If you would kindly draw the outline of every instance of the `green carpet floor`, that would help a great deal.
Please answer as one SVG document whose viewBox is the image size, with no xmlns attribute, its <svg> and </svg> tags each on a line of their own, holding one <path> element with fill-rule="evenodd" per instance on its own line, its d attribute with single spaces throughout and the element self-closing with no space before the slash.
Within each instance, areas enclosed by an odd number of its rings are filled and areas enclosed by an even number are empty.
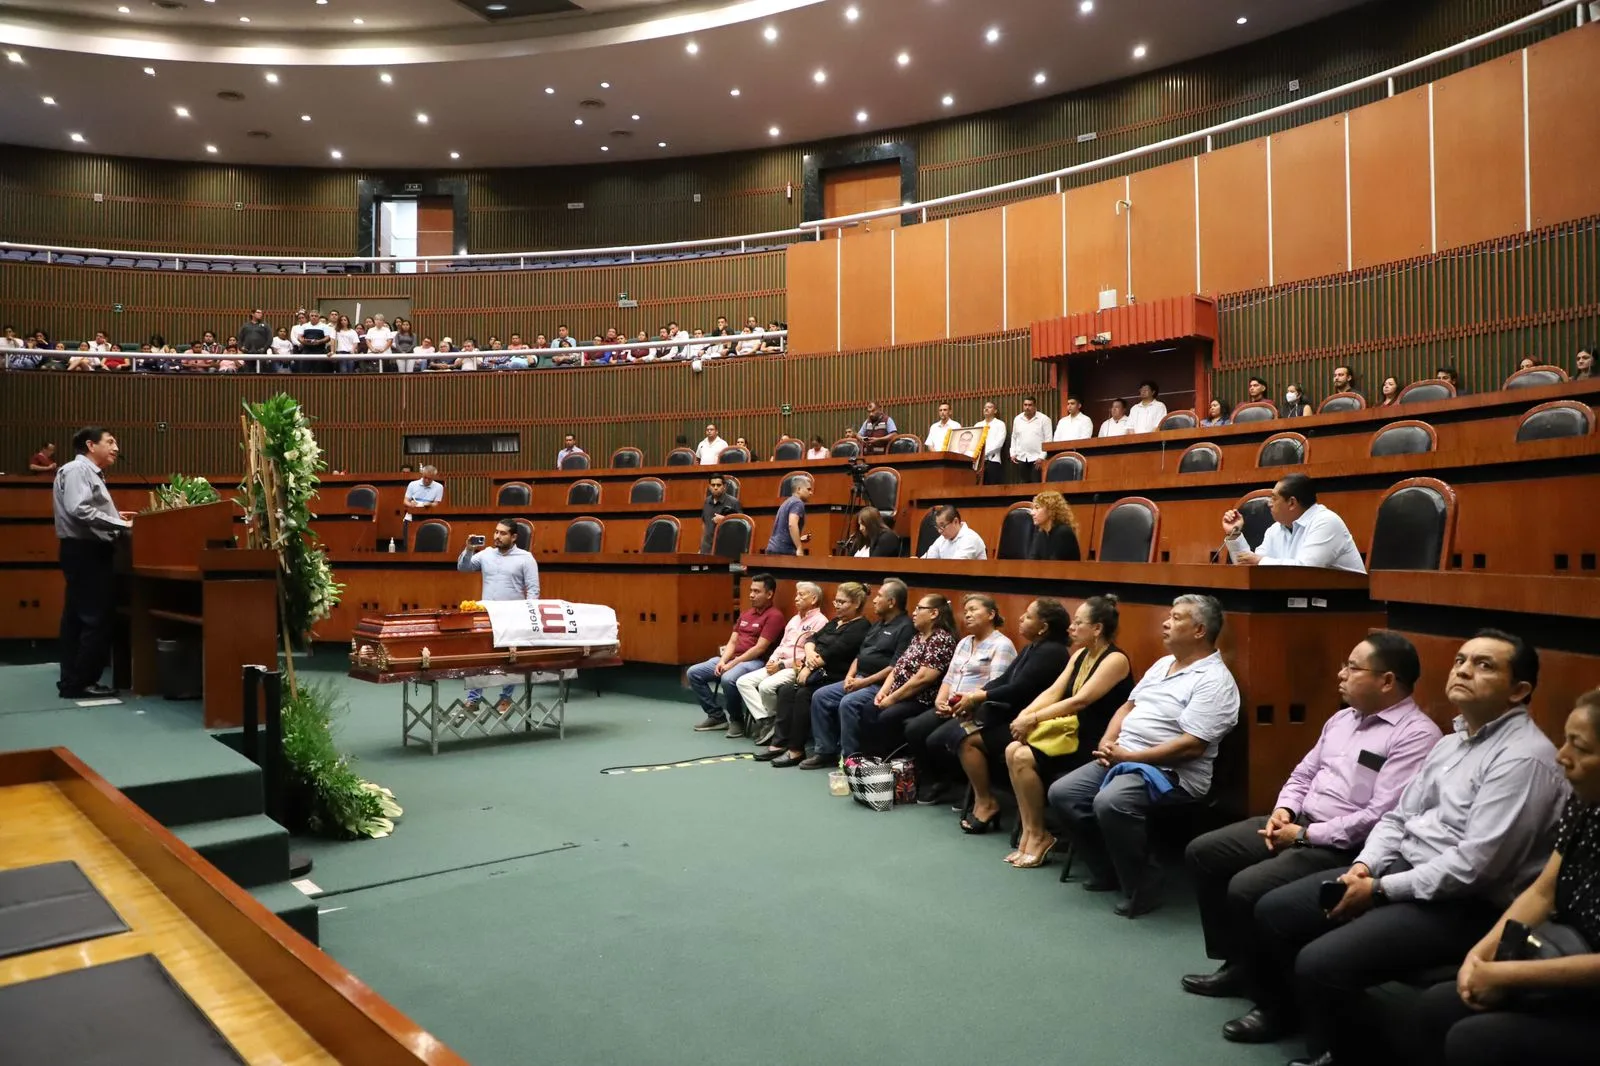
<svg viewBox="0 0 1600 1066">
<path fill-rule="evenodd" d="M 323 948 L 475 1064 L 746 1064 L 754 1061 L 967 1064 L 1000 1056 L 1006 1061 L 1192 1065 L 1282 1063 L 1301 1047 L 1240 1047 L 1223 1042 L 1217 1029 L 1245 1005 L 1185 996 L 1176 986 L 1181 973 L 1207 968 L 1192 904 L 1180 890 L 1164 910 L 1132 922 L 1111 915 L 1112 900 L 1057 881 L 1058 866 L 1023 872 L 1004 865 L 1005 837 L 965 837 L 947 807 L 903 808 L 880 814 L 828 794 L 825 775 L 742 761 L 606 776 L 602 767 L 678 760 L 754 748 L 691 731 L 693 705 L 629 696 L 575 695 L 565 741 L 551 736 L 450 747 L 436 757 L 399 746 L 398 689 L 344 681 L 351 705 L 340 736 L 363 774 L 392 788 L 407 811 L 392 839 L 349 843 L 299 842 L 316 858 Z"/>
</svg>

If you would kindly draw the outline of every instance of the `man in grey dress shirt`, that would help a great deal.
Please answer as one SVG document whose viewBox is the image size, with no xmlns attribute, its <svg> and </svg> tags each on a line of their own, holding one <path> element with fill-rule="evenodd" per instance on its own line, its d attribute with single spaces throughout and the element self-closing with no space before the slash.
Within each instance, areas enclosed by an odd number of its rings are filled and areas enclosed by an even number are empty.
<svg viewBox="0 0 1600 1066">
<path fill-rule="evenodd" d="M 1455 965 L 1495 921 L 1505 906 L 1538 875 L 1553 848 L 1556 823 L 1570 793 L 1550 741 L 1528 715 L 1526 706 L 1538 681 L 1538 652 L 1518 636 L 1486 628 L 1462 645 L 1447 678 L 1445 696 L 1459 713 L 1453 728 L 1434 748 L 1395 806 L 1375 825 L 1350 870 L 1337 879 L 1344 887 L 1343 899 L 1329 912 L 1319 902 L 1325 874 L 1317 873 L 1266 894 L 1255 907 L 1257 1000 L 1267 1019 L 1240 1027 L 1250 1016 L 1224 1026 L 1224 1035 L 1250 1042 L 1279 1040 L 1290 1026 L 1297 998 L 1310 1056 L 1295 1063 L 1320 1066 L 1365 1060 L 1360 1026 L 1352 1022 L 1369 987 L 1446 964 Z"/>
<path fill-rule="evenodd" d="M 60 675 L 57 692 L 64 698 L 91 698 L 116 696 L 115 690 L 99 683 L 109 659 L 113 611 L 113 562 L 115 541 L 129 529 L 135 513 L 117 511 L 105 482 L 104 471 L 114 464 L 120 451 L 116 439 L 108 431 L 98 426 L 82 429 L 73 437 L 74 458 L 57 471 L 54 483 L 53 508 L 55 531 L 60 541 L 60 561 L 67 583 L 60 629 Z"/>
<path fill-rule="evenodd" d="M 462 572 L 479 571 L 482 575 L 481 601 L 534 600 L 539 599 L 540 585 L 537 563 L 529 552 L 516 545 L 515 527 L 504 518 L 495 525 L 493 547 L 482 547 L 482 537 L 466 544 L 458 558 L 457 569 Z M 515 684 L 504 685 L 496 705 L 502 715 L 510 710 Z M 483 695 L 481 687 L 470 687 L 467 693 L 467 713 L 477 714 Z"/>
</svg>

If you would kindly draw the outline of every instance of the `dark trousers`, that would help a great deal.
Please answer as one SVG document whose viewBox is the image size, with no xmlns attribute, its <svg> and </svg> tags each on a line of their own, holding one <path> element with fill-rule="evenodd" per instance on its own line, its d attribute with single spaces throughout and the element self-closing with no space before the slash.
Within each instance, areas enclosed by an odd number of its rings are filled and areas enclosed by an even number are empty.
<svg viewBox="0 0 1600 1066">
<path fill-rule="evenodd" d="M 998 485 L 1004 482 L 1004 464 L 1000 461 L 983 461 L 982 466 L 982 485 Z"/>
<path fill-rule="evenodd" d="M 59 689 L 64 692 L 76 691 L 99 682 L 110 657 L 114 604 L 113 543 L 96 540 L 66 538 L 61 540 L 59 556 L 66 583 L 64 606 L 60 624 L 60 672 Z"/>
<path fill-rule="evenodd" d="M 857 737 L 857 749 L 860 753 L 876 756 L 887 756 L 903 746 L 906 722 L 925 711 L 927 705 L 911 700 L 880 706 L 868 700 L 846 702 L 840 707 L 842 737 Z M 849 754 L 848 745 L 844 751 Z"/>
<path fill-rule="evenodd" d="M 804 751 L 811 739 L 811 705 L 812 695 L 826 680 L 824 675 L 817 673 L 810 678 L 817 684 L 810 684 L 790 686 L 779 691 L 775 711 L 775 732 L 770 744 L 792 751 Z"/>
<path fill-rule="evenodd" d="M 1267 823 L 1267 817 L 1254 817 L 1209 832 L 1194 839 L 1186 849 L 1186 863 L 1193 873 L 1208 958 L 1233 963 L 1248 963 L 1254 906 L 1269 891 L 1323 870 L 1327 879 L 1343 873 L 1354 861 L 1354 852 L 1318 847 L 1292 847 L 1270 852 L 1259 832 Z"/>
<path fill-rule="evenodd" d="M 1059 814 L 1069 830 L 1074 851 L 1084 859 L 1097 881 L 1117 884 L 1129 898 L 1150 883 L 1148 817 L 1155 808 L 1194 800 L 1177 782 L 1172 772 L 1173 788 L 1158 798 L 1153 798 L 1143 778 L 1137 774 L 1122 774 L 1106 783 L 1107 768 L 1091 761 L 1055 781 L 1047 790 L 1047 803 Z"/>
<path fill-rule="evenodd" d="M 1013 459 L 1013 465 L 1017 476 L 1016 482 L 1026 484 L 1037 482 L 1041 479 L 1038 464 L 1032 461 L 1026 462 Z"/>
<path fill-rule="evenodd" d="M 1297 1004 L 1312 1057 L 1331 1051 L 1338 1061 L 1356 1062 L 1363 1057 L 1360 1017 L 1366 989 L 1439 966 L 1457 964 L 1493 924 L 1499 910 L 1478 899 L 1419 902 L 1402 901 L 1376 907 L 1349 922 L 1330 922 L 1319 902 L 1320 885 L 1328 874 L 1319 871 L 1265 894 L 1256 905 L 1252 973 L 1260 1006 L 1290 1012 Z"/>
<path fill-rule="evenodd" d="M 953 757 L 947 749 L 942 749 L 932 742 L 935 735 L 954 721 L 946 716 L 940 716 L 931 706 L 905 722 L 903 734 L 905 743 L 916 763 L 919 782 L 949 782 L 959 773 L 952 768 Z"/>
<path fill-rule="evenodd" d="M 1592 1008 L 1554 1009 L 1529 1012 L 1515 1010 L 1472 1011 L 1462 1003 L 1453 980 L 1435 985 L 1420 997 L 1417 1007 L 1417 1036 L 1423 1043 L 1427 1057 L 1420 1059 L 1421 1066 L 1516 1066 L 1523 1063 L 1575 1063 L 1593 1060 L 1600 1051 L 1600 1020 Z"/>
</svg>

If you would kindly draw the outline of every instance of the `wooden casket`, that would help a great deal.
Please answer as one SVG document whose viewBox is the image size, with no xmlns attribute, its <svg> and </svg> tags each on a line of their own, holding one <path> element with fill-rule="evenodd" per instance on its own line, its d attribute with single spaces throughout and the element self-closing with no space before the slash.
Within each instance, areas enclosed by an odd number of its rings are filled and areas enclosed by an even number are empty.
<svg viewBox="0 0 1600 1066">
<path fill-rule="evenodd" d="M 551 672 L 622 665 L 617 642 L 496 648 L 489 616 L 482 611 L 448 610 L 414 611 L 368 616 L 358 622 L 350 649 L 349 677 L 380 683 L 435 680 L 499 674 L 523 674 L 533 671 Z"/>
</svg>

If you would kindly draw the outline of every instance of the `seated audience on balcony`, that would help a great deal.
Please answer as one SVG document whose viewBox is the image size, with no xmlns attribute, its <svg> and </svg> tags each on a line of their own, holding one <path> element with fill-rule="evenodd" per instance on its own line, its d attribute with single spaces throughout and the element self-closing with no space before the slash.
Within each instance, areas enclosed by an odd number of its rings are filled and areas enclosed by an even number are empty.
<svg viewBox="0 0 1600 1066">
<path fill-rule="evenodd" d="M 638 352 L 639 361 L 653 361 L 669 359 L 671 350 L 666 342 L 671 338 L 666 327 L 661 327 L 658 332 L 656 343 L 647 349 Z"/>
<path fill-rule="evenodd" d="M 1254 906 L 1267 892 L 1316 872 L 1348 869 L 1379 819 L 1394 807 L 1442 733 L 1411 696 L 1422 669 L 1416 648 L 1401 634 L 1379 629 L 1355 646 L 1338 672 L 1339 695 L 1345 706 L 1326 722 L 1317 741 L 1285 781 L 1269 816 L 1252 817 L 1201 835 L 1189 843 L 1185 858 L 1195 880 L 1206 955 L 1222 963 L 1215 973 L 1184 976 L 1183 990 L 1201 996 L 1234 997 L 1249 994 L 1253 984 L 1249 969 Z"/>
<path fill-rule="evenodd" d="M 188 353 L 181 360 L 180 364 L 183 371 L 204 373 L 214 371 L 216 361 L 206 357 L 206 352 L 202 342 L 192 342 Z"/>
<path fill-rule="evenodd" d="M 1572 376 L 1572 380 L 1580 380 L 1592 378 L 1594 366 L 1594 346 L 1579 350 L 1575 358 L 1575 371 Z"/>
<path fill-rule="evenodd" d="M 736 332 L 729 327 L 728 319 L 724 316 L 717 316 L 714 327 L 708 336 L 715 337 L 733 336 Z M 727 356 L 733 354 L 729 343 L 725 342 L 710 345 L 706 355 L 713 358 Z"/>
<path fill-rule="evenodd" d="M 223 358 L 217 361 L 216 369 L 220 372 L 229 373 L 235 373 L 245 368 L 245 361 L 239 357 L 241 353 L 236 342 L 231 337 L 223 351 Z M 125 361 L 119 359 L 118 362 L 125 365 Z"/>
<path fill-rule="evenodd" d="M 481 361 L 480 350 L 475 339 L 470 336 L 463 341 L 459 357 L 454 362 L 452 369 L 459 371 L 475 371 L 481 368 Z"/>
<path fill-rule="evenodd" d="M 716 529 L 726 515 L 741 513 L 741 502 L 727 490 L 726 479 L 720 474 L 713 474 L 709 479 L 707 492 L 701 509 L 702 535 L 698 551 L 702 554 L 711 554 Z"/>
<path fill-rule="evenodd" d="M 1529 716 L 1527 705 L 1538 680 L 1538 653 L 1518 636 L 1485 629 L 1460 646 L 1444 694 L 1458 713 L 1453 732 L 1437 742 L 1393 808 L 1372 828 L 1353 865 L 1336 880 L 1345 887 L 1342 896 L 1330 910 L 1323 891 L 1328 872 L 1318 871 L 1267 893 L 1255 904 L 1250 966 L 1256 1009 L 1224 1026 L 1224 1037 L 1243 1042 L 1277 1041 L 1298 1025 L 1305 1030 L 1310 1062 L 1356 1063 L 1371 1052 L 1360 1018 L 1368 988 L 1463 959 L 1508 904 L 1541 873 L 1554 844 L 1556 827 L 1570 791 L 1556 764 L 1556 749 Z"/>
<path fill-rule="evenodd" d="M 953 430 L 962 428 L 961 423 L 951 417 L 952 405 L 947 402 L 940 402 L 937 409 L 939 418 L 930 425 L 924 444 L 929 451 L 945 451 L 948 434 Z"/>
<path fill-rule="evenodd" d="M 866 416 L 858 431 L 861 439 L 868 442 L 889 438 L 898 432 L 895 422 L 875 400 L 868 403 Z"/>
<path fill-rule="evenodd" d="M 54 457 L 57 448 L 53 442 L 47 442 L 42 448 L 29 459 L 29 472 L 34 473 L 53 473 L 58 465 Z"/>
<path fill-rule="evenodd" d="M 103 368 L 100 359 L 92 354 L 87 342 L 79 344 L 78 354 L 74 355 L 69 359 L 67 370 L 72 371 L 97 371 Z"/>
<path fill-rule="evenodd" d="M 1034 397 L 1026 397 L 1023 401 L 1023 411 L 1013 419 L 1010 437 L 1010 455 L 1022 483 L 1036 482 L 1040 480 L 1038 465 L 1045 457 L 1044 445 L 1051 440 L 1054 428 L 1050 418 L 1038 412 Z"/>
<path fill-rule="evenodd" d="M 1353 374 L 1350 368 L 1345 365 L 1339 365 L 1334 368 L 1332 376 L 1332 391 L 1329 395 L 1353 394 L 1357 392 Z"/>
<path fill-rule="evenodd" d="M 740 356 L 747 356 L 761 353 L 766 347 L 766 338 L 761 335 L 761 331 L 754 318 L 750 318 L 745 328 L 745 333 L 755 335 L 736 343 L 734 354 Z"/>
<path fill-rule="evenodd" d="M 776 730 L 775 714 L 780 691 L 793 685 L 804 660 L 804 649 L 811 637 L 829 621 L 819 607 L 822 596 L 822 588 L 812 581 L 797 581 L 793 601 L 795 613 L 788 619 L 781 637 L 768 656 L 764 668 L 744 673 L 735 684 L 756 743 L 762 745 L 769 744 Z"/>
<path fill-rule="evenodd" d="M 1128 407 L 1126 401 L 1120 398 L 1116 398 L 1111 401 L 1110 416 L 1101 423 L 1098 434 L 1102 438 L 1116 437 L 1130 434 L 1134 432 L 1131 420 L 1128 415 Z"/>
<path fill-rule="evenodd" d="M 1294 473 L 1283 476 L 1274 486 L 1268 502 L 1273 521 L 1256 551 L 1251 551 L 1243 535 L 1243 516 L 1234 508 L 1223 514 L 1224 545 L 1235 564 L 1246 565 L 1310 566 L 1366 573 L 1365 564 L 1342 518 L 1318 501 L 1314 482 L 1306 474 Z"/>
<path fill-rule="evenodd" d="M 861 508 L 857 515 L 857 533 L 854 540 L 858 545 L 853 557 L 894 558 L 900 555 L 901 538 L 887 525 L 878 509 L 869 505 Z"/>
<path fill-rule="evenodd" d="M 1094 436 L 1094 424 L 1087 414 L 1083 413 L 1081 400 L 1076 396 L 1069 396 L 1065 405 L 1065 412 L 1057 423 L 1053 437 L 1056 442 L 1065 442 L 1090 439 Z"/>
<path fill-rule="evenodd" d="M 711 346 L 703 343 L 704 329 L 697 328 L 692 331 L 693 342 L 683 347 L 683 357 L 690 360 L 703 359 L 707 357 L 707 351 Z"/>
<path fill-rule="evenodd" d="M 965 635 L 960 638 L 930 707 L 905 722 L 902 736 L 917 766 L 917 798 L 920 804 L 939 803 L 960 771 L 952 756 L 967 727 L 977 728 L 970 719 L 957 719 L 957 705 L 964 695 L 978 690 L 999 677 L 1016 657 L 1015 645 L 1002 630 L 1005 622 L 993 597 L 977 593 L 963 597 L 961 626 Z M 937 749 L 932 743 L 934 736 L 941 738 Z M 986 832 L 992 825 L 969 832 Z"/>
<path fill-rule="evenodd" d="M 14 327 L 7 325 L 0 329 L 0 349 L 20 349 L 27 346 L 17 334 Z"/>
<path fill-rule="evenodd" d="M 989 400 L 983 406 L 983 419 L 976 425 L 986 430 L 983 441 L 982 485 L 998 485 L 1004 481 L 1003 461 L 1005 454 L 1003 449 L 1006 439 L 1006 425 L 998 416 L 998 405 Z"/>
<path fill-rule="evenodd" d="M 1081 557 L 1075 515 L 1062 493 L 1047 489 L 1035 495 L 1030 508 L 1033 527 L 1026 558 L 1035 561 L 1080 561 Z"/>
<path fill-rule="evenodd" d="M 761 573 L 751 577 L 748 591 L 749 607 L 741 613 L 727 640 L 712 657 L 687 669 L 686 678 L 706 717 L 692 728 L 697 732 L 725 731 L 729 738 L 744 737 L 737 712 L 741 699 L 735 684 L 746 673 L 761 669 L 768 654 L 781 638 L 786 624 L 782 611 L 774 605 L 777 581 L 771 574 Z M 723 691 L 723 708 L 717 704 L 717 689 Z"/>
<path fill-rule="evenodd" d="M 1131 426 L 1130 433 L 1143 433 L 1156 431 L 1168 413 L 1165 404 L 1159 398 L 1159 387 L 1154 380 L 1146 380 L 1139 385 L 1139 399 L 1128 412 Z"/>
<path fill-rule="evenodd" d="M 795 556 L 801 554 L 801 547 L 809 538 L 803 531 L 806 520 L 806 503 L 813 493 L 813 483 L 810 475 L 802 474 L 795 477 L 792 487 L 792 494 L 779 506 L 765 550 L 766 554 Z"/>
<path fill-rule="evenodd" d="M 222 346 L 218 342 L 216 336 L 212 330 L 204 330 L 202 339 L 199 343 L 203 352 L 214 355 L 222 352 Z"/>
<path fill-rule="evenodd" d="M 558 325 L 555 338 L 551 342 L 551 347 L 555 349 L 567 349 L 577 347 L 578 343 L 576 338 L 572 337 L 568 326 L 564 323 Z M 557 367 L 582 366 L 584 362 L 583 354 L 579 352 L 560 352 L 552 356 L 552 364 Z"/>
<path fill-rule="evenodd" d="M 826 459 L 830 457 L 830 451 L 822 437 L 818 435 L 813 437 L 804 457 L 808 460 Z"/>
<path fill-rule="evenodd" d="M 407 509 L 423 511 L 434 509 L 442 505 L 444 497 L 445 486 L 436 479 L 437 470 L 433 465 L 423 465 L 419 472 L 421 476 L 409 483 L 404 496 L 404 503 Z"/>
<path fill-rule="evenodd" d="M 1396 377 L 1387 375 L 1384 379 L 1380 388 L 1380 399 L 1379 406 L 1384 407 L 1397 405 L 1399 401 L 1400 386 Z"/>
<path fill-rule="evenodd" d="M 93 339 L 87 346 L 88 350 L 97 354 L 101 354 L 118 350 L 109 340 L 105 331 L 97 331 Z"/>
<path fill-rule="evenodd" d="M 871 625 L 862 614 L 867 598 L 865 585 L 852 581 L 839 584 L 833 597 L 834 617 L 809 638 L 802 650 L 802 664 L 797 671 L 794 686 L 779 690 L 775 708 L 776 727 L 766 750 L 754 756 L 757 761 L 770 761 L 777 768 L 797 767 L 805 758 L 805 750 L 811 735 L 811 709 L 813 695 L 824 686 L 844 679 L 857 656 Z"/>
<path fill-rule="evenodd" d="M 785 324 L 776 321 L 768 322 L 767 329 L 768 335 L 763 338 L 761 353 L 766 354 L 781 354 L 785 351 L 786 343 L 786 336 L 778 335 L 783 330 L 787 328 Z"/>
<path fill-rule="evenodd" d="M 432 339 L 428 337 L 422 337 L 413 351 L 412 370 L 418 372 L 427 370 L 437 350 Z"/>
<path fill-rule="evenodd" d="M 1208 404 L 1205 416 L 1200 420 L 1199 425 L 1208 427 L 1229 425 L 1231 421 L 1231 405 L 1223 398 L 1212 398 Z"/>
<path fill-rule="evenodd" d="M 727 441 L 720 437 L 717 425 L 712 422 L 705 427 L 704 438 L 696 447 L 697 462 L 701 465 L 715 465 L 723 451 L 729 446 Z"/>
<path fill-rule="evenodd" d="M 1065 636 L 1070 645 L 1050 653 L 1052 663 L 1058 658 L 1062 666 L 1025 702 L 1019 692 L 1009 701 L 1012 713 L 1002 735 L 982 740 L 990 752 L 1003 749 L 1021 824 L 1017 847 L 1005 860 L 1022 869 L 1042 866 L 1058 842 L 1046 825 L 1046 790 L 1058 779 L 1089 762 L 1114 714 L 1126 703 L 1134 684 L 1130 659 L 1114 642 L 1120 619 L 1116 596 L 1088 596 L 1068 621 L 1058 601 L 1050 601 L 1066 623 Z M 987 699 L 999 698 L 986 690 Z"/>
<path fill-rule="evenodd" d="M 986 545 L 978 533 L 962 521 L 959 510 L 955 505 L 946 504 L 935 507 L 934 514 L 938 535 L 921 558 L 928 559 L 961 560 L 979 560 L 988 558 Z"/>
<path fill-rule="evenodd" d="M 1259 377 L 1253 376 L 1248 379 L 1247 386 L 1247 402 L 1270 402 L 1270 386 L 1265 380 Z"/>
<path fill-rule="evenodd" d="M 1600 1046 L 1600 1016 L 1595 1010 L 1600 983 L 1600 762 L 1600 688 L 1579 696 L 1565 723 L 1565 742 L 1556 756 L 1573 793 L 1556 830 L 1554 850 L 1537 879 L 1517 897 L 1467 954 L 1454 980 L 1437 984 L 1421 998 L 1417 1019 L 1432 1062 L 1447 1066 L 1496 1066 L 1514 1062 L 1575 1063 L 1593 1057 Z M 1546 944 L 1556 941 L 1560 956 L 1533 947 L 1526 936 L 1535 929 Z"/>
<path fill-rule="evenodd" d="M 1223 621 L 1221 604 L 1209 595 L 1188 594 L 1177 597 L 1162 629 L 1167 654 L 1150 667 L 1108 725 L 1090 762 L 1068 773 L 1048 788 L 1048 802 L 1065 821 L 1075 851 L 1091 870 L 1088 891 L 1122 891 L 1115 913 L 1132 919 L 1159 906 L 1159 878 L 1150 866 L 1147 819 L 1154 809 L 1203 799 L 1211 790 L 1213 765 L 1220 740 L 1237 724 L 1240 701 L 1238 686 L 1216 647 Z"/>
<path fill-rule="evenodd" d="M 1284 403 L 1280 411 L 1280 417 L 1286 418 L 1309 417 L 1314 413 L 1314 409 L 1303 389 L 1296 383 L 1291 383 L 1286 388 L 1284 396 Z"/>
<path fill-rule="evenodd" d="M 454 346 L 453 338 L 446 336 L 441 339 L 432 357 L 426 365 L 426 370 L 430 372 L 442 372 L 456 370 L 458 354 Z"/>
<path fill-rule="evenodd" d="M 917 632 L 914 622 L 905 612 L 909 591 L 903 581 L 890 578 L 882 583 L 871 603 L 877 619 L 864 636 L 856 656 L 841 679 L 824 684 L 813 692 L 811 700 L 811 732 L 814 744 L 813 753 L 798 763 L 800 769 L 833 769 L 841 757 L 841 726 L 844 704 L 854 707 L 854 721 L 858 722 L 862 706 L 870 706 Z"/>
<path fill-rule="evenodd" d="M 734 440 L 734 446 L 743 449 L 748 453 L 751 452 L 747 440 L 744 436 L 737 436 Z"/>
</svg>

